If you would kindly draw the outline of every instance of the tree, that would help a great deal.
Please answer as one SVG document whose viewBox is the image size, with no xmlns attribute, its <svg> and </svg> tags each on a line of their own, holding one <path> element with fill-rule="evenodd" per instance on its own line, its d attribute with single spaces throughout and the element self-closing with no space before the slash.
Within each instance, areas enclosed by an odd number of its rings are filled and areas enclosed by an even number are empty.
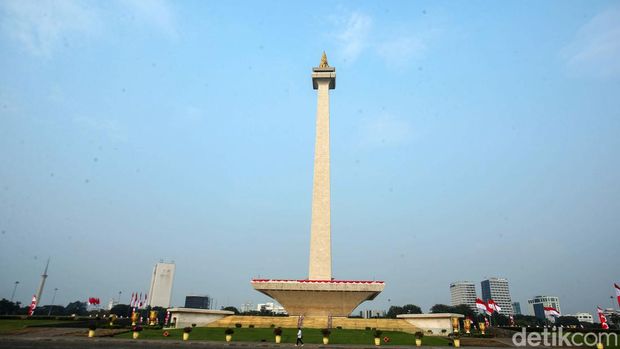
<svg viewBox="0 0 620 349">
<path fill-rule="evenodd" d="M 386 315 L 387 318 L 395 318 L 398 316 L 396 315 L 405 314 L 421 314 L 422 312 L 421 308 L 416 305 L 412 304 L 407 304 L 403 306 L 391 306 L 388 311 Z"/>
<path fill-rule="evenodd" d="M 416 305 L 412 304 L 407 304 L 402 307 L 404 313 L 409 314 L 422 314 L 422 311 L 420 307 Z"/>
<path fill-rule="evenodd" d="M 238 309 L 236 307 L 232 306 L 226 306 L 228 307 L 223 307 L 222 310 L 231 311 L 236 315 L 238 315 L 240 313 Z"/>
<path fill-rule="evenodd" d="M 125 317 L 131 315 L 131 308 L 129 305 L 125 304 L 116 304 L 111 308 L 110 313 L 116 315 L 120 317 L 121 316 Z"/>
<path fill-rule="evenodd" d="M 0 301 L 0 314 L 5 315 L 9 315 L 17 313 L 19 310 L 19 304 L 10 301 L 4 298 L 3 297 Z"/>
<path fill-rule="evenodd" d="M 462 304 L 455 306 L 451 307 L 451 311 L 450 312 L 458 314 L 461 314 L 472 319 L 474 319 L 476 314 L 470 307 L 464 304 Z"/>
<path fill-rule="evenodd" d="M 66 314 L 71 315 L 75 314 L 81 316 L 86 315 L 88 314 L 87 310 L 87 306 L 86 302 L 76 301 L 75 302 L 69 303 L 65 308 L 65 310 Z"/>
<path fill-rule="evenodd" d="M 430 313 L 448 313 L 452 312 L 453 308 L 453 307 L 443 304 L 434 304 L 430 309 Z"/>
<path fill-rule="evenodd" d="M 37 315 L 53 315 L 58 316 L 65 315 L 65 307 L 58 305 L 46 305 L 41 307 L 37 307 L 36 312 Z"/>
<path fill-rule="evenodd" d="M 576 317 L 570 316 L 559 316 L 556 322 L 557 325 L 565 326 L 571 326 L 580 327 L 580 323 L 579 321 Z"/>
</svg>

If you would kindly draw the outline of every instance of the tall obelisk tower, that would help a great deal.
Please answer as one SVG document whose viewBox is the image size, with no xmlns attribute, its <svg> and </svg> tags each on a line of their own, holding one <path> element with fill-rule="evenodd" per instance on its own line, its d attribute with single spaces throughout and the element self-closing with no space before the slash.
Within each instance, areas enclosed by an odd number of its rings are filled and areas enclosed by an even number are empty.
<svg viewBox="0 0 620 349">
<path fill-rule="evenodd" d="M 324 51 L 319 67 L 313 68 L 312 79 L 313 87 L 317 92 L 317 106 L 313 186 L 311 232 L 309 267 L 309 280 L 332 280 L 331 263 L 331 234 L 330 211 L 330 136 L 329 89 L 335 89 L 335 68 L 329 66 L 325 52 Z"/>
<path fill-rule="evenodd" d="M 50 260 L 49 256 L 48 258 L 45 269 L 42 275 L 41 276 L 41 280 L 38 291 L 36 295 L 36 301 L 37 305 L 42 303 L 40 303 L 40 302 L 43 291 L 48 274 L 47 275 Z"/>
</svg>

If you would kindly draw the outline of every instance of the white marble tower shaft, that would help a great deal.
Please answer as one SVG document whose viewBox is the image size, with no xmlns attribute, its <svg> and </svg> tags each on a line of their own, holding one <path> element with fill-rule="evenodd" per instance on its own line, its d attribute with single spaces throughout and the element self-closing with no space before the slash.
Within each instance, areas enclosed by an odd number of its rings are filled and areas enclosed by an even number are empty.
<svg viewBox="0 0 620 349">
<path fill-rule="evenodd" d="M 330 122 L 329 103 L 329 90 L 335 88 L 335 68 L 329 66 L 324 52 L 319 68 L 313 68 L 312 78 L 313 82 L 313 88 L 317 90 L 316 136 L 315 143 L 312 207 L 311 233 L 309 267 L 309 280 L 332 280 L 331 263 L 331 234 L 330 211 L 330 135 L 329 126 Z"/>
</svg>

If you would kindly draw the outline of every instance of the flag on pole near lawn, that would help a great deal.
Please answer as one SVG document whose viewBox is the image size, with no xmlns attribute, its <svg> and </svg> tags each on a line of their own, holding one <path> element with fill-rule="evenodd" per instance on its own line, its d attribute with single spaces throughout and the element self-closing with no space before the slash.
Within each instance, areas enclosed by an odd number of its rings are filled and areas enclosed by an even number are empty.
<svg viewBox="0 0 620 349">
<path fill-rule="evenodd" d="M 606 330 L 609 329 L 609 325 L 607 324 L 607 320 L 603 312 L 603 309 L 599 307 L 597 307 L 597 312 L 599 317 L 599 321 L 601 325 L 601 328 Z"/>
<path fill-rule="evenodd" d="M 32 316 L 36 307 L 37 301 L 36 295 L 33 295 L 33 297 L 30 306 L 28 310 L 28 316 Z"/>
<path fill-rule="evenodd" d="M 134 300 L 135 294 L 136 293 L 132 292 L 130 300 L 130 307 L 133 307 L 134 303 Z"/>
<path fill-rule="evenodd" d="M 614 283 L 615 291 L 618 304 L 620 307 L 620 286 L 618 284 Z"/>
<path fill-rule="evenodd" d="M 561 316 L 560 315 L 560 314 L 555 308 L 551 307 L 544 307 L 544 313 L 546 317 L 552 316 L 557 317 Z"/>
</svg>

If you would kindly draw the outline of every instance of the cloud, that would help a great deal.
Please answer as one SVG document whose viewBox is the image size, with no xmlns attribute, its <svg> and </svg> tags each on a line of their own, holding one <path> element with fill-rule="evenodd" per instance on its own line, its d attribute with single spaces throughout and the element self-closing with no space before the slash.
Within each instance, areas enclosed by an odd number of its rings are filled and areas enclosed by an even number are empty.
<svg viewBox="0 0 620 349">
<path fill-rule="evenodd" d="M 407 143 L 412 139 L 413 133 L 413 129 L 411 123 L 407 120 L 388 114 L 384 114 L 377 117 L 362 119 L 359 130 L 360 145 L 373 147 L 386 146 L 399 146 Z"/>
<path fill-rule="evenodd" d="M 2 23 L 1 28 L 3 33 L 19 43 L 31 54 L 39 56 L 50 56 L 56 46 L 70 34 L 85 35 L 91 35 L 99 30 L 100 22 L 96 13 L 93 9 L 86 6 L 82 2 L 45 0 L 36 1 L 20 0 L 1 1 Z"/>
<path fill-rule="evenodd" d="M 178 35 L 176 27 L 176 23 L 174 13 L 168 2 L 165 0 L 151 0 L 147 1 L 141 0 L 125 0 L 118 3 L 122 6 L 126 6 L 131 13 L 139 20 L 159 30 L 170 38 L 176 38 Z"/>
<path fill-rule="evenodd" d="M 426 44 L 421 39 L 413 37 L 400 37 L 378 44 L 376 48 L 377 54 L 382 57 L 389 66 L 401 67 L 405 65 L 414 58 L 421 57 L 426 50 Z"/>
<path fill-rule="evenodd" d="M 594 17 L 580 28 L 572 42 L 562 49 L 561 56 L 564 58 L 566 66 L 570 74 L 577 76 L 599 78 L 620 77 L 620 9 L 614 8 L 602 12 Z"/>
<path fill-rule="evenodd" d="M 357 59 L 360 54 L 368 44 L 368 34 L 372 27 L 372 20 L 369 16 L 357 12 L 353 12 L 340 24 L 344 27 L 336 34 L 337 41 L 339 42 L 341 48 L 343 59 L 349 61 L 353 61 Z"/>
<path fill-rule="evenodd" d="M 367 52 L 379 57 L 389 66 L 396 67 L 402 67 L 410 63 L 413 59 L 422 57 L 427 48 L 427 33 L 414 30 L 396 23 L 376 28 L 372 17 L 358 11 L 354 11 L 331 19 L 336 28 L 335 32 L 331 35 L 338 47 L 338 53 L 343 61 L 351 63 L 357 60 L 363 53 Z"/>
<path fill-rule="evenodd" d="M 35 56 L 50 57 L 63 42 L 76 39 L 84 40 L 100 37 L 106 32 L 111 32 L 119 25 L 118 18 L 123 18 L 110 13 L 121 13 L 136 21 L 134 25 L 142 27 L 154 28 L 163 34 L 173 39 L 177 37 L 176 23 L 174 13 L 167 2 L 163 0 L 140 1 L 136 0 L 119 1 L 112 3 L 102 3 L 71 0 L 6 0 L 0 2 L 0 29 L 3 35 L 8 37 L 22 46 L 26 51 Z"/>
</svg>

